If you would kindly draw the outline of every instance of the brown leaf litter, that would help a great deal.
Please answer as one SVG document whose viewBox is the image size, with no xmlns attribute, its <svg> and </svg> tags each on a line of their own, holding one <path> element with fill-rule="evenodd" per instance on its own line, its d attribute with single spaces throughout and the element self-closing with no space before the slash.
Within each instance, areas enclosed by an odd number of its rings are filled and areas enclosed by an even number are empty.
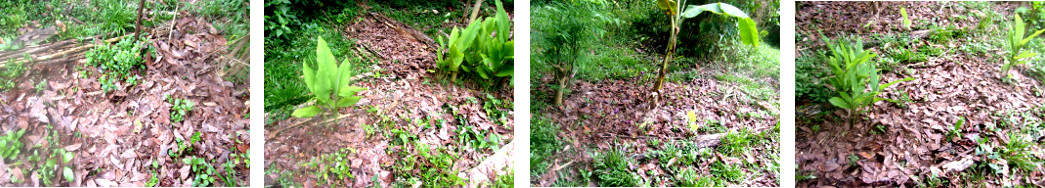
<svg viewBox="0 0 1045 188">
<path fill-rule="evenodd" d="M 912 102 L 906 102 L 906 108 L 890 102 L 878 102 L 852 126 L 847 123 L 845 110 L 835 109 L 827 116 L 838 117 L 837 121 L 827 120 L 804 121 L 800 116 L 797 122 L 796 151 L 797 173 L 818 176 L 814 179 L 798 182 L 800 187 L 847 186 L 915 186 L 935 174 L 941 177 L 955 177 L 974 162 L 982 162 L 986 160 L 974 154 L 975 145 L 970 136 L 988 137 L 989 143 L 1007 143 L 1008 136 L 989 136 L 996 133 L 985 127 L 993 127 L 996 121 L 1012 112 L 1036 111 L 1045 101 L 1041 94 L 1040 83 L 1017 70 L 1012 72 L 1015 81 L 1007 83 L 1000 79 L 1001 57 L 974 57 L 965 53 L 954 56 L 930 57 L 927 62 L 906 66 L 911 71 L 889 72 L 882 74 L 882 83 L 912 77 L 914 81 L 900 83 L 886 90 L 881 97 L 901 100 L 906 93 Z M 867 2 L 813 2 L 799 8 L 799 26 L 805 25 L 809 28 L 822 28 L 826 31 L 839 31 L 854 32 L 851 26 L 835 27 L 860 23 L 856 21 L 824 19 L 841 17 L 820 17 L 835 14 L 847 14 L 851 18 L 876 19 L 866 6 Z M 923 20 L 933 19 L 934 15 L 964 14 L 966 12 L 952 12 L 937 2 L 888 2 L 884 7 L 897 7 L 892 3 L 908 5 L 908 13 L 912 13 L 916 19 Z M 964 136 L 947 139 L 947 133 L 960 118 L 966 118 L 961 130 Z M 1030 173 L 1032 177 L 1005 177 L 1014 180 L 1025 179 L 1045 175 L 1039 171 Z M 976 27 L 976 20 L 955 24 L 961 27 Z M 1014 3 L 1000 3 L 999 9 L 1011 9 Z M 892 20 L 893 16 L 883 16 L 878 20 Z M 809 128 L 819 126 L 819 132 Z M 813 21 L 814 16 L 825 20 Z M 884 131 L 873 135 L 871 131 Z M 804 15 L 815 15 L 806 19 Z M 1002 130 L 999 134 L 1012 130 Z"/>
<path fill-rule="evenodd" d="M 76 182 L 60 184 L 64 186 L 144 186 L 155 170 L 160 179 L 160 186 L 188 186 L 192 178 L 187 172 L 178 170 L 188 167 L 181 162 L 181 158 L 170 158 L 167 151 L 178 146 L 174 138 L 188 140 L 194 133 L 201 132 L 202 140 L 193 146 L 193 152 L 186 152 L 182 157 L 194 156 L 203 158 L 218 170 L 218 174 L 225 174 L 224 168 L 220 168 L 233 153 L 243 154 L 249 146 L 249 124 L 245 116 L 249 113 L 247 83 L 237 84 L 227 81 L 216 73 L 222 68 L 209 62 L 222 54 L 226 41 L 206 19 L 187 16 L 178 20 L 170 38 L 153 30 L 148 42 L 157 52 L 156 58 L 151 55 L 145 58 L 146 69 L 133 71 L 144 78 L 142 83 L 109 93 L 102 92 L 97 78 L 100 74 L 95 68 L 86 66 L 82 53 L 76 53 L 58 63 L 30 67 L 27 76 L 18 80 L 18 89 L 0 93 L 0 130 L 30 129 L 22 140 L 28 147 L 40 142 L 43 148 L 62 148 L 75 153 L 75 159 L 69 165 L 73 166 Z M 171 104 L 166 101 L 165 95 L 192 100 L 196 105 L 183 122 L 174 123 L 169 120 Z M 239 185 L 248 184 L 248 169 L 243 165 L 238 165 L 235 172 Z M 49 143 L 43 139 L 43 134 L 57 131 L 60 143 Z M 0 181 L 0 185 L 13 186 L 40 186 L 35 180 L 17 184 L 8 181 Z M 39 93 L 33 87 L 45 79 L 46 83 Z M 90 75 L 83 75 L 78 70 L 81 66 Z M 152 167 L 152 161 L 159 163 L 158 169 Z M 49 123 L 54 129 L 43 129 Z M 51 151 L 42 149 L 42 155 Z"/>
</svg>

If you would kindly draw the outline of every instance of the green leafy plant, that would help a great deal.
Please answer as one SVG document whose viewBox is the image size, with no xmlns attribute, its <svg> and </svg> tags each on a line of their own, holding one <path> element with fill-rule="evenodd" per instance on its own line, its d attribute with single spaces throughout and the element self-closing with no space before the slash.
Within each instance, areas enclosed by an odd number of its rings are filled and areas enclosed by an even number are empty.
<svg viewBox="0 0 1045 188">
<path fill-rule="evenodd" d="M 351 178 L 355 177 L 351 173 L 350 168 L 351 162 L 348 156 L 355 151 L 350 148 L 342 148 L 340 151 L 328 154 L 324 154 L 308 162 L 300 165 L 310 168 L 313 170 L 315 177 L 319 179 L 320 183 L 324 184 L 328 184 L 332 186 L 348 186 L 346 185 L 336 185 L 336 183 L 341 182 L 347 178 Z"/>
<path fill-rule="evenodd" d="M 192 145 L 201 140 L 201 136 L 199 132 L 197 132 L 193 134 L 193 136 L 187 142 L 181 139 L 176 137 L 175 140 L 176 144 L 176 148 L 172 148 L 168 151 L 168 155 L 176 158 L 192 150 L 193 146 Z"/>
<path fill-rule="evenodd" d="M 24 144 L 19 140 L 25 132 L 25 128 L 17 131 L 8 131 L 5 136 L 0 137 L 0 160 L 6 159 L 11 160 L 20 153 L 21 149 Z"/>
<path fill-rule="evenodd" d="M 465 52 L 471 48 L 480 28 L 477 22 L 472 22 L 462 30 L 456 27 L 452 29 L 448 42 L 441 36 L 438 37 L 440 53 L 437 53 L 437 67 L 444 72 L 451 75 L 451 81 L 455 82 L 461 66 L 465 59 Z M 445 54 L 441 52 L 446 50 Z"/>
<path fill-rule="evenodd" d="M 957 137 L 961 138 L 961 132 L 962 128 L 961 128 L 965 121 L 965 118 L 961 116 L 954 126 L 952 126 L 947 135 L 946 141 L 947 140 L 952 140 L 952 138 Z"/>
<path fill-rule="evenodd" d="M 216 170 L 207 162 L 202 158 L 193 156 L 193 157 L 182 158 L 182 162 L 186 165 L 189 165 L 191 170 L 195 175 L 192 184 L 193 187 L 205 187 L 209 185 L 214 182 L 216 174 Z"/>
<path fill-rule="evenodd" d="M 15 58 L 14 58 L 7 60 L 9 61 L 5 64 L 4 70 L 0 71 L 0 91 L 4 91 L 14 89 L 17 85 L 14 80 L 25 74 L 28 69 L 25 65 L 23 61 L 15 61 Z"/>
<path fill-rule="evenodd" d="M 352 73 L 350 62 L 346 58 L 339 66 L 322 36 L 318 38 L 316 57 L 315 63 L 318 69 L 313 69 L 308 63 L 308 61 L 302 63 L 305 82 L 308 88 L 313 94 L 317 104 L 295 110 L 291 115 L 300 118 L 314 117 L 324 111 L 324 109 L 331 110 L 344 107 L 350 107 L 356 104 L 363 97 L 354 95 L 358 92 L 367 89 L 360 87 L 349 85 L 351 81 Z"/>
<path fill-rule="evenodd" d="M 633 160 L 625 155 L 625 151 L 622 149 L 613 149 L 604 153 L 595 153 L 594 157 L 594 163 L 596 175 L 599 181 L 600 186 L 625 187 L 631 187 L 638 186 L 641 180 L 639 176 L 630 170 L 629 166 L 633 164 Z"/>
<path fill-rule="evenodd" d="M 854 41 L 850 41 L 843 39 L 839 39 L 837 43 L 833 43 L 830 39 L 824 37 L 828 44 L 833 55 L 827 60 L 834 77 L 828 79 L 828 83 L 836 90 L 839 95 L 830 99 L 829 102 L 834 105 L 848 110 L 851 125 L 854 114 L 860 113 L 864 108 L 868 108 L 876 102 L 887 99 L 876 97 L 884 89 L 897 83 L 901 82 L 914 80 L 914 78 L 907 78 L 883 84 L 880 84 L 879 71 L 871 60 L 876 55 L 870 51 L 864 51 L 862 40 L 858 38 Z"/>
<path fill-rule="evenodd" d="M 509 77 L 514 74 L 514 66 L 513 62 L 514 56 L 514 42 L 511 38 L 511 27 L 512 23 L 502 4 L 499 0 L 494 0 L 497 10 L 495 16 L 487 18 L 483 21 L 476 43 L 479 57 L 475 63 L 474 69 L 482 79 L 489 79 Z"/>
<path fill-rule="evenodd" d="M 189 112 L 194 109 L 194 103 L 186 99 L 178 99 L 168 96 L 166 96 L 168 102 L 173 105 L 170 112 L 170 120 L 173 122 L 182 122 Z"/>
<path fill-rule="evenodd" d="M 456 27 L 450 33 L 448 41 L 441 36 L 438 37 L 439 47 L 437 55 L 437 68 L 446 74 L 451 75 L 451 82 L 456 82 L 459 72 L 473 73 L 483 80 L 497 79 L 501 80 L 514 74 L 514 42 L 511 38 L 511 21 L 499 0 L 495 0 L 497 11 L 495 16 L 470 22 L 463 30 Z"/>
<path fill-rule="evenodd" d="M 132 70 L 136 68 L 140 69 L 144 69 L 144 65 L 141 54 L 143 49 L 147 49 L 148 36 L 146 34 L 139 40 L 124 39 L 113 45 L 100 45 L 96 46 L 89 51 L 85 53 L 86 65 L 91 66 L 98 67 L 102 74 L 98 79 L 104 92 L 108 92 L 122 89 L 125 86 L 132 86 L 137 84 L 141 81 L 142 77 L 138 75 L 133 75 Z M 123 82 L 124 85 L 119 84 Z"/>
<path fill-rule="evenodd" d="M 1023 59 L 1036 56 L 1038 54 L 1031 52 L 1021 52 L 1022 48 L 1026 46 L 1030 41 L 1032 39 L 1045 31 L 1045 29 L 1039 30 L 1023 39 L 1023 37 L 1026 33 L 1026 26 L 1019 14 L 1015 14 L 1015 21 L 1009 26 L 1009 30 L 1007 32 L 1007 37 L 1005 38 L 1006 46 L 1010 53 L 1006 57 L 1006 62 L 1002 65 L 1001 72 L 1005 77 L 1009 76 L 1008 72 L 1011 67 L 1014 66 L 1027 63 Z"/>
<path fill-rule="evenodd" d="M 657 0 L 657 6 L 667 14 L 671 21 L 671 32 L 668 46 L 665 57 L 660 68 L 659 75 L 653 89 L 654 92 L 658 92 L 662 88 L 668 65 L 672 60 L 677 41 L 678 35 L 681 32 L 679 27 L 686 18 L 692 18 L 706 12 L 737 18 L 738 26 L 741 40 L 744 44 L 757 46 L 759 43 L 759 33 L 756 27 L 757 24 L 745 13 L 738 8 L 732 5 L 723 3 L 716 3 L 701 5 L 686 5 L 685 0 L 678 1 L 676 0 Z"/>
</svg>

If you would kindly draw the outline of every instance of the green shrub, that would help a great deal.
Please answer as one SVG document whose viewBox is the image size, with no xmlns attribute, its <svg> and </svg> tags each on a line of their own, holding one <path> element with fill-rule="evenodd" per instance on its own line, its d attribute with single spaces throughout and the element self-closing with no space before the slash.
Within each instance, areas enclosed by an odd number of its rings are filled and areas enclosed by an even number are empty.
<svg viewBox="0 0 1045 188">
<path fill-rule="evenodd" d="M 828 79 L 828 83 L 835 89 L 839 96 L 830 98 L 829 102 L 834 105 L 849 110 L 850 119 L 856 114 L 859 114 L 864 108 L 872 106 L 875 102 L 887 99 L 877 97 L 881 90 L 900 82 L 914 80 L 914 78 L 907 78 L 883 84 L 879 83 L 878 69 L 876 67 L 876 63 L 870 61 L 876 55 L 870 51 L 864 51 L 862 40 L 856 36 L 855 42 L 840 38 L 837 42 L 824 37 L 830 48 L 832 55 L 828 60 L 828 63 L 834 76 Z"/>
<path fill-rule="evenodd" d="M 98 79 L 104 92 L 109 92 L 123 89 L 124 87 L 136 85 L 142 80 L 141 76 L 132 74 L 133 69 L 137 68 L 144 71 L 144 64 L 142 58 L 142 49 L 148 49 L 147 43 L 148 41 L 148 34 L 144 34 L 141 39 L 136 42 L 132 39 L 124 39 L 113 45 L 100 45 L 96 46 L 89 51 L 85 53 L 86 65 L 100 68 L 102 74 Z"/>
</svg>

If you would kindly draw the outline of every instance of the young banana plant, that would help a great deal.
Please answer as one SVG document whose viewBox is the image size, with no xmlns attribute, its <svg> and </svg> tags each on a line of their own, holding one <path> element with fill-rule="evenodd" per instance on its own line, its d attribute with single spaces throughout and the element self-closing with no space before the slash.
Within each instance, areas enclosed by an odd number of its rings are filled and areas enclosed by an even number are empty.
<svg viewBox="0 0 1045 188">
<path fill-rule="evenodd" d="M 445 72 L 449 72 L 451 76 L 451 81 L 456 82 L 457 74 L 460 72 L 461 66 L 465 59 L 465 52 L 473 45 L 480 28 L 479 22 L 471 22 L 466 28 L 462 30 L 456 27 L 452 30 L 448 41 L 441 36 L 438 37 L 439 47 L 437 54 L 437 68 Z"/>
<path fill-rule="evenodd" d="M 332 54 L 330 49 L 321 36 L 318 40 L 315 63 L 318 68 L 314 69 L 306 62 L 302 62 L 305 82 L 307 87 L 313 94 L 316 101 L 316 105 L 310 106 L 295 110 L 291 115 L 300 118 L 306 118 L 313 117 L 321 113 L 325 110 L 331 110 L 337 113 L 336 109 L 346 107 L 350 107 L 357 103 L 362 97 L 354 95 L 365 88 L 350 85 L 352 75 L 350 62 L 346 59 L 339 65 Z"/>
<path fill-rule="evenodd" d="M 1006 42 L 1006 47 L 1008 47 L 1010 54 L 1006 57 L 1008 61 L 1002 65 L 1001 72 L 1004 77 L 1009 77 L 1008 70 L 1013 66 L 1027 63 L 1023 59 L 1036 56 L 1038 54 L 1031 52 L 1021 52 L 1022 48 L 1032 39 L 1045 31 L 1045 29 L 1037 31 L 1028 37 L 1024 38 L 1026 26 L 1019 14 L 1015 14 L 1015 21 L 1009 25 L 1009 29 L 1007 33 Z"/>
<path fill-rule="evenodd" d="M 686 5 L 685 0 L 680 1 L 674 0 L 657 0 L 658 8 L 664 11 L 669 16 L 671 25 L 669 43 L 667 47 L 666 55 L 664 59 L 653 91 L 658 92 L 662 88 L 668 65 L 672 60 L 677 42 L 677 37 L 680 32 L 680 26 L 684 19 L 696 17 L 702 13 L 708 12 L 720 15 L 738 18 L 738 28 L 741 40 L 746 45 L 752 45 L 757 46 L 759 43 L 759 34 L 754 21 L 745 13 L 735 6 L 723 3 L 716 3 L 701 5 Z"/>
</svg>

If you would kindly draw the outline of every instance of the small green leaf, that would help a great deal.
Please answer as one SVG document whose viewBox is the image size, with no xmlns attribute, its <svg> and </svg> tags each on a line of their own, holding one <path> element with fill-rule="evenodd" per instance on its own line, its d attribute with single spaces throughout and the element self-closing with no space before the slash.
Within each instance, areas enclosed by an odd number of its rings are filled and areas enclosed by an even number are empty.
<svg viewBox="0 0 1045 188">
<path fill-rule="evenodd" d="M 72 152 L 66 152 L 65 154 L 64 152 L 63 159 L 63 163 L 68 163 L 73 159 L 74 155 Z"/>
<path fill-rule="evenodd" d="M 900 12 L 902 16 L 904 27 L 908 28 L 909 30 L 911 27 L 912 23 L 909 18 L 908 20 L 908 15 L 905 8 L 901 7 Z"/>
<path fill-rule="evenodd" d="M 292 116 L 300 118 L 306 118 L 313 117 L 319 114 L 322 110 L 317 106 L 310 106 L 308 107 L 307 107 L 295 110 L 292 114 Z"/>
<path fill-rule="evenodd" d="M 75 176 L 71 168 L 67 167 L 64 167 L 63 172 L 64 177 L 67 182 L 72 182 L 75 180 Z"/>
</svg>

